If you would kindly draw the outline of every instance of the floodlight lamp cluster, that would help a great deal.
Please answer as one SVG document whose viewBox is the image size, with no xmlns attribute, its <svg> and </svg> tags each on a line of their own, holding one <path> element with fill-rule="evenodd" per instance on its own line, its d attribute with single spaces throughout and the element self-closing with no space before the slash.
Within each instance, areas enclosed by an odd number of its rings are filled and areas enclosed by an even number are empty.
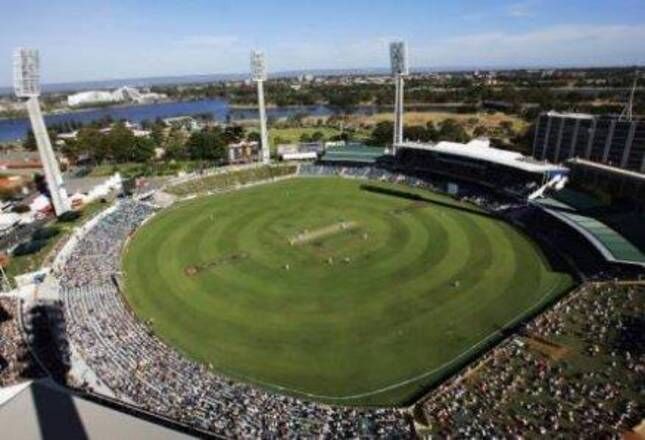
<svg viewBox="0 0 645 440">
<path fill-rule="evenodd" d="M 14 90 L 17 97 L 24 98 L 36 97 L 40 95 L 40 71 L 39 54 L 37 49 L 19 48 L 14 51 Z"/>
<path fill-rule="evenodd" d="M 251 51 L 250 63 L 251 65 L 251 76 L 252 80 L 257 81 L 263 81 L 267 79 L 267 72 L 265 56 L 263 52 L 255 50 Z"/>
<path fill-rule="evenodd" d="M 407 56 L 407 47 L 404 41 L 394 41 L 390 43 L 390 56 L 392 75 L 395 76 L 404 76 L 409 74 L 409 70 Z"/>
</svg>

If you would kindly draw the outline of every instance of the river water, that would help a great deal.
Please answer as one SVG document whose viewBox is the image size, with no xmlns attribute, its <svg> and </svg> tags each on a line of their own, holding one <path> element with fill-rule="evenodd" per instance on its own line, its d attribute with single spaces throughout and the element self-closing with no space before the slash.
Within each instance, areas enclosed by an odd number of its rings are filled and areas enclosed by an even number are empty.
<svg viewBox="0 0 645 440">
<path fill-rule="evenodd" d="M 223 122 L 258 118 L 257 110 L 252 108 L 237 108 L 230 106 L 226 100 L 202 100 L 179 102 L 168 102 L 140 105 L 109 107 L 48 115 L 44 117 L 47 124 L 58 124 L 70 121 L 77 121 L 85 124 L 102 119 L 108 116 L 115 120 L 125 119 L 134 122 L 140 122 L 144 120 L 153 121 L 157 118 L 163 118 L 204 113 L 211 113 L 215 119 Z M 311 116 L 328 116 L 334 114 L 334 110 L 327 106 L 321 105 L 314 106 L 296 106 L 290 107 L 268 108 L 267 113 L 268 117 L 279 118 L 301 113 Z M 0 142 L 22 139 L 26 134 L 29 127 L 29 118 L 0 119 Z M 360 113 L 370 113 L 376 110 L 371 107 L 363 107 L 356 110 Z"/>
</svg>

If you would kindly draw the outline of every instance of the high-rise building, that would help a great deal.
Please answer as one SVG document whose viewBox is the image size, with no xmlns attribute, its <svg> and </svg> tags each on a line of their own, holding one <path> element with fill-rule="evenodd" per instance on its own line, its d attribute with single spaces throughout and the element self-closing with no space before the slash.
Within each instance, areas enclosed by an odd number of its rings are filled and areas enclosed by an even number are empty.
<svg viewBox="0 0 645 440">
<path fill-rule="evenodd" d="M 558 163 L 574 157 L 623 169 L 645 173 L 645 120 L 634 119 L 628 120 L 612 115 L 596 115 L 573 113 L 546 112 L 540 115 L 537 122 L 533 145 L 533 156 L 537 159 Z"/>
</svg>

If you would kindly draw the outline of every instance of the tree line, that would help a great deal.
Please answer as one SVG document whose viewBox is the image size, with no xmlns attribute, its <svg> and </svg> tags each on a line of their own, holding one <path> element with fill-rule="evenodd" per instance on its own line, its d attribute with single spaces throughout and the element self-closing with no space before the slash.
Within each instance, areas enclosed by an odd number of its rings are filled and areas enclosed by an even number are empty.
<svg viewBox="0 0 645 440">
<path fill-rule="evenodd" d="M 148 162 L 160 157 L 164 160 L 181 160 L 208 161 L 218 163 L 224 162 L 226 158 L 226 148 L 228 144 L 247 138 L 253 140 L 257 135 L 252 133 L 245 137 L 244 128 L 237 126 L 229 126 L 225 128 L 218 126 L 207 127 L 201 130 L 189 133 L 179 128 L 167 128 L 161 123 L 154 123 L 148 126 L 150 131 L 149 136 L 137 136 L 122 122 L 115 122 L 108 131 L 93 127 L 83 127 L 79 129 L 76 138 L 67 140 L 61 148 L 61 152 L 73 163 L 82 162 L 98 165 L 108 163 Z M 157 155 L 162 150 L 163 154 Z"/>
</svg>

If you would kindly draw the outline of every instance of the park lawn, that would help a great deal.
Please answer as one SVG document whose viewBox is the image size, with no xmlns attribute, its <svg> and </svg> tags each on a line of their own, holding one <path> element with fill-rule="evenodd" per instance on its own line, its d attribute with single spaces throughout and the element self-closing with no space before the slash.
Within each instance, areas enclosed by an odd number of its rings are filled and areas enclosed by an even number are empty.
<svg viewBox="0 0 645 440">
<path fill-rule="evenodd" d="M 336 404 L 389 406 L 406 404 L 501 337 L 501 329 L 542 306 L 573 286 L 571 275 L 552 271 L 538 247 L 515 228 L 474 208 L 438 194 L 387 184 L 372 184 L 369 192 L 362 182 L 335 178 L 300 178 L 189 201 L 160 213 L 138 231 L 124 253 L 125 295 L 140 318 L 150 322 L 155 333 L 198 361 L 208 363 L 221 373 L 284 393 Z M 383 186 L 423 195 L 422 201 L 380 192 Z M 317 238 L 293 246 L 288 239 L 304 232 Z M 347 231 L 329 226 L 352 221 L 355 227 Z"/>
<path fill-rule="evenodd" d="M 269 128 L 269 143 L 273 152 L 279 144 L 288 144 L 301 142 L 301 137 L 305 134 L 309 136 L 319 131 L 324 135 L 323 141 L 329 141 L 332 137 L 342 134 L 341 130 L 337 128 L 328 126 L 313 126 L 301 127 L 279 128 Z M 259 131 L 254 129 L 250 132 L 257 132 Z"/>
<path fill-rule="evenodd" d="M 407 125 L 425 125 L 431 121 L 436 124 L 440 124 L 447 119 L 453 119 L 459 122 L 465 123 L 474 118 L 478 119 L 478 124 L 482 124 L 486 126 L 493 127 L 499 126 L 500 122 L 507 121 L 512 122 L 513 130 L 520 133 L 528 127 L 528 123 L 519 117 L 499 112 L 493 113 L 482 112 L 472 113 L 462 113 L 427 111 L 423 112 L 406 112 L 404 115 L 404 123 Z M 373 125 L 379 122 L 386 121 L 392 121 L 393 117 L 392 113 L 379 113 L 372 115 L 362 115 L 350 116 L 350 120 L 353 120 L 358 123 Z"/>
</svg>

